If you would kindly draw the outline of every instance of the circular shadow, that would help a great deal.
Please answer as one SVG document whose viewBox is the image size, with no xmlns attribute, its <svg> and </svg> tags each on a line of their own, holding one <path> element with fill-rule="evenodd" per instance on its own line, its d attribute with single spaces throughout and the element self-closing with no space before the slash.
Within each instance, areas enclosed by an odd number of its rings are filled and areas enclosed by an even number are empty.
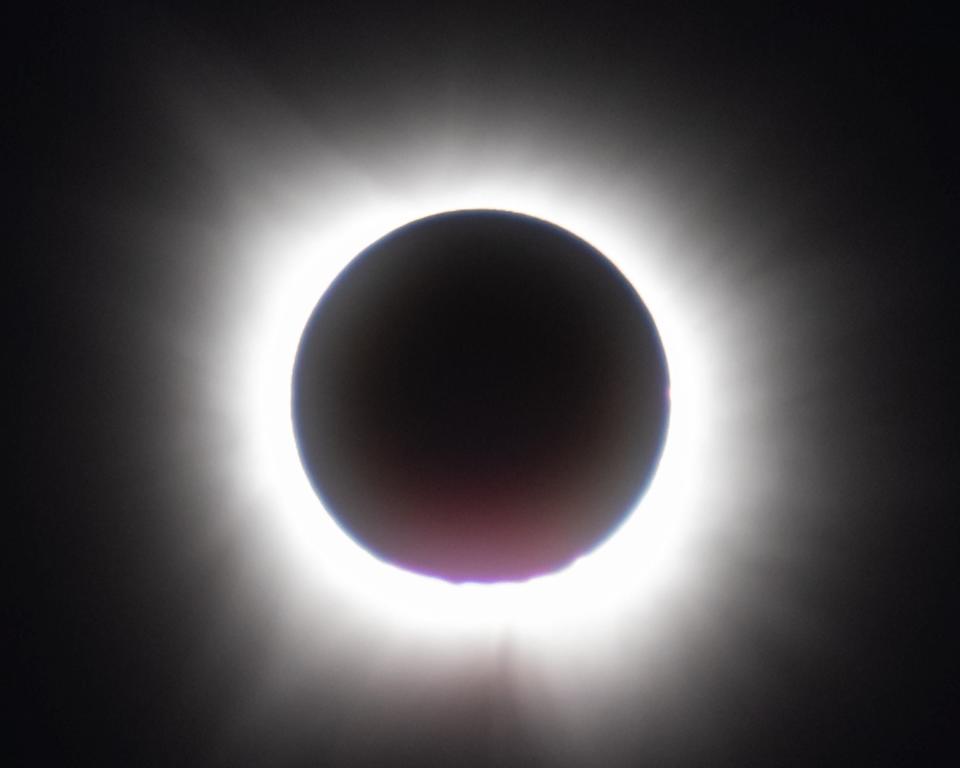
<svg viewBox="0 0 960 768">
<path fill-rule="evenodd" d="M 478 210 L 444 213 L 409 223 L 375 242 L 352 261 L 322 295 L 302 334 L 293 375 L 293 424 L 302 464 L 324 507 L 353 539 L 378 558 L 406 569 L 456 582 L 522 580 L 562 568 L 607 538 L 633 510 L 656 469 L 668 421 L 668 372 L 657 329 L 636 291 L 611 262 L 589 244 L 551 223 L 514 213 Z"/>
</svg>

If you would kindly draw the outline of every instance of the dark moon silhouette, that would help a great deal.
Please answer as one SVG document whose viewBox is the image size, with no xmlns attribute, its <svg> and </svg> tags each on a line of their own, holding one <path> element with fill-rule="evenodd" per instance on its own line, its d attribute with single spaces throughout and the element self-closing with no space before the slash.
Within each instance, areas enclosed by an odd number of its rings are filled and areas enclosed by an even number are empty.
<svg viewBox="0 0 960 768">
<path fill-rule="evenodd" d="M 634 508 L 656 468 L 668 420 L 668 372 L 656 327 L 634 288 L 601 253 L 571 233 L 538 219 L 499 211 L 456 211 L 412 222 L 375 242 L 350 263 L 322 296 L 302 334 L 293 377 L 293 421 L 302 463 L 323 505 L 349 535 L 377 557 L 407 569 L 457 582 L 522 580 L 561 568 L 608 537 Z"/>
</svg>

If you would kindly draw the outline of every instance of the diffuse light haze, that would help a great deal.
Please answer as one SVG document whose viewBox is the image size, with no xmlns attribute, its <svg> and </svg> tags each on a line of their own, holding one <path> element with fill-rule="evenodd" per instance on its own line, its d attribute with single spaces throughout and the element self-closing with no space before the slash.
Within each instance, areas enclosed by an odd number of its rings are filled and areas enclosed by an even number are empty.
<svg viewBox="0 0 960 768">
<path fill-rule="evenodd" d="M 101 764 L 397 766 L 879 765 L 890 752 L 900 765 L 922 765 L 928 710 L 943 718 L 924 658 L 943 634 L 925 583 L 954 583 L 938 574 L 933 497 L 955 475 L 955 434 L 940 449 L 927 435 L 947 428 L 930 387 L 944 378 L 928 367 L 953 343 L 944 320 L 925 344 L 915 338 L 921 312 L 952 284 L 922 272 L 929 253 L 954 254 L 955 232 L 937 244 L 935 183 L 943 184 L 942 156 L 927 149 L 926 92 L 942 102 L 942 70 L 911 80 L 902 68 L 913 56 L 905 20 L 792 7 L 735 20 L 726 4 L 704 14 L 625 3 L 377 6 L 316 2 L 294 11 L 120 6 L 70 14 L 23 37 L 38 65 L 21 68 L 24 90 L 42 108 L 25 126 L 42 147 L 28 169 L 40 202 L 26 252 L 50 328 L 24 320 L 25 349 L 44 366 L 27 385 L 39 396 L 26 446 L 37 467 L 25 497 L 36 501 L 36 607 L 44 632 L 21 632 L 38 722 L 62 739 L 32 739 L 29 749 L 61 752 L 26 764 L 69 764 L 80 753 Z"/>
</svg>

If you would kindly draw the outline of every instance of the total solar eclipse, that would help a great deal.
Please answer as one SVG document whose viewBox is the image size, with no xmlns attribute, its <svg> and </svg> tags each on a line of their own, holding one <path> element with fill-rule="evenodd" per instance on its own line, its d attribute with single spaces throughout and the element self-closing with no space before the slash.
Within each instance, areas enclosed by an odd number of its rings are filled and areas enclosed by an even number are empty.
<svg viewBox="0 0 960 768">
<path fill-rule="evenodd" d="M 405 569 L 455 582 L 519 581 L 557 570 L 595 548 L 633 512 L 655 471 L 668 422 L 668 371 L 657 328 L 635 289 L 608 259 L 584 240 L 548 222 L 515 213 L 471 209 L 440 214 L 409 223 L 378 240 L 353 259 L 321 296 L 301 336 L 293 374 L 292 415 L 299 456 L 317 496 L 344 531 L 374 556 Z"/>
</svg>

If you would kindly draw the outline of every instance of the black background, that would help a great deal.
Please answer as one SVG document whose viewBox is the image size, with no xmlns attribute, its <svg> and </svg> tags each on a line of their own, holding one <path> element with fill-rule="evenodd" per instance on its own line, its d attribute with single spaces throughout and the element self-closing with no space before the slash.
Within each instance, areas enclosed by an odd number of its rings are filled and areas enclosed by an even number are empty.
<svg viewBox="0 0 960 768">
<path fill-rule="evenodd" d="M 13 764 L 329 764 L 334 734 L 250 741 L 244 759 L 219 757 L 210 730 L 243 686 L 243 663 L 259 651 L 247 646 L 187 689 L 182 682 L 206 637 L 205 612 L 222 596 L 216 569 L 173 568 L 162 521 L 196 492 L 196 477 L 172 482 L 162 457 L 171 392 L 163 371 L 177 361 L 144 339 L 137 315 L 187 314 L 203 297 L 176 268 L 156 259 L 136 222 L 90 214 L 96 206 L 131 199 L 172 219 L 216 212 L 219 187 L 157 115 L 153 74 L 176 54 L 203 67 L 196 51 L 237 61 L 308 123 L 338 136 L 372 122 L 388 131 L 394 115 L 438 92 L 463 121 L 522 108 L 555 117 L 560 132 L 574 129 L 567 114 L 591 114 L 629 146 L 651 146 L 647 163 L 669 168 L 689 154 L 691 169 L 746 163 L 743 186 L 725 191 L 712 216 L 763 217 L 804 205 L 805 238 L 830 243 L 852 280 L 839 287 L 827 360 L 833 368 L 811 426 L 836 468 L 834 529 L 849 560 L 841 583 L 821 583 L 824 614 L 841 625 L 848 645 L 830 660 L 773 671 L 784 679 L 777 695 L 728 702 L 726 737 L 655 756 L 621 738 L 617 758 L 634 764 L 765 765 L 950 765 L 956 763 L 956 607 L 957 501 L 956 340 L 955 133 L 950 23 L 935 13 L 829 8 L 731 14 L 720 5 L 708 12 L 574 4 L 365 6 L 355 3 L 320 3 L 297 9 L 174 10 L 157 6 L 41 7 L 13 25 L 13 98 L 6 121 L 16 134 L 8 177 L 15 237 L 7 268 L 13 345 L 8 356 L 14 495 L 7 508 L 11 570 L 6 625 L 14 641 Z M 491 752 L 481 737 L 465 728 L 402 753 L 380 755 L 383 764 L 519 762 L 508 744 Z"/>
</svg>

